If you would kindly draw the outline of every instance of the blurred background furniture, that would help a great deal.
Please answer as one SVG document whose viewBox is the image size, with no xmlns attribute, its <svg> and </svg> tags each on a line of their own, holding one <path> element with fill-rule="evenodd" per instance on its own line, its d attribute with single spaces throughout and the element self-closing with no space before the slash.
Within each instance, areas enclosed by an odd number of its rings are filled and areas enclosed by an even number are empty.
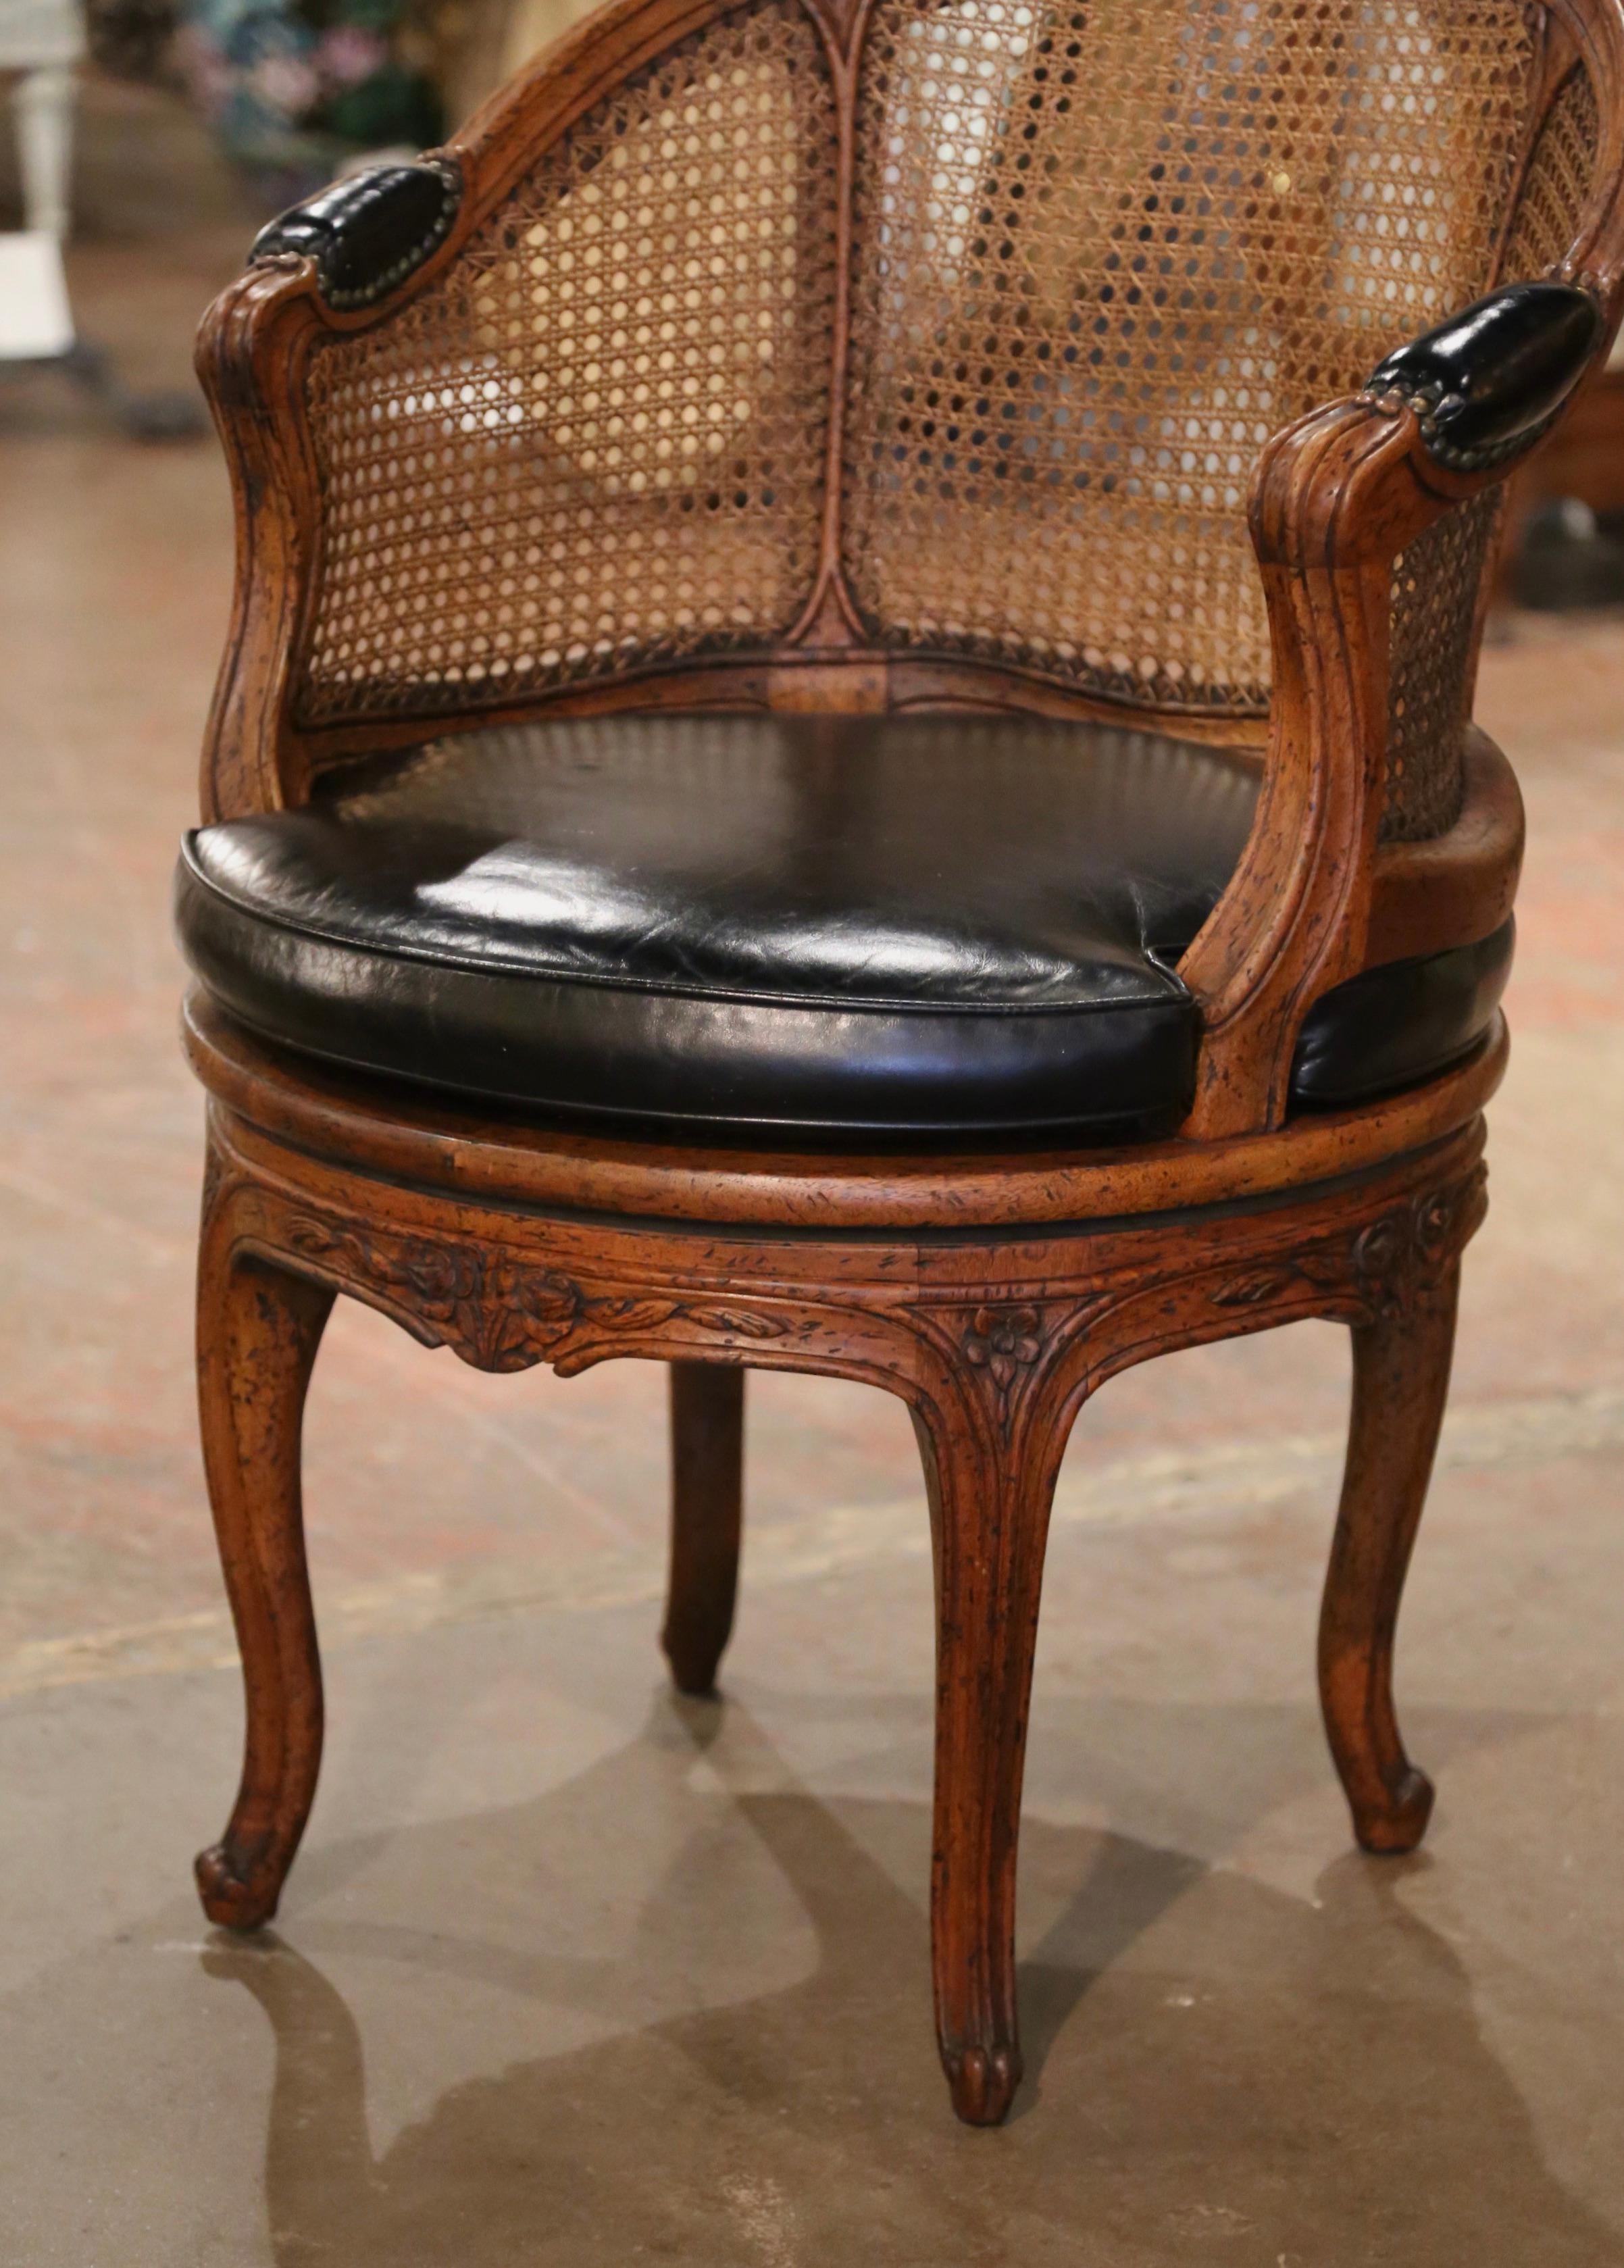
<svg viewBox="0 0 1624 2268">
<path fill-rule="evenodd" d="M 1003 1 L 627 2 L 586 24 L 430 158 L 342 183 L 272 225 L 199 344 L 237 483 L 240 577 L 178 910 L 196 976 L 188 1046 L 211 1097 L 198 1351 L 209 1483 L 247 1679 L 248 1746 L 237 1809 L 198 1873 L 210 1917 L 252 1928 L 273 1912 L 314 1791 L 322 1703 L 298 1499 L 299 1412 L 327 1311 L 342 1290 L 489 1371 L 651 1355 L 673 1364 L 673 1550 L 666 1646 L 685 1690 L 708 1689 L 729 1626 L 738 1537 L 743 1397 L 709 1371 L 775 1366 L 863 1379 L 903 1397 L 920 1432 L 936 1538 L 938 1685 L 933 1941 L 940 2050 L 960 2116 L 997 2121 L 1019 2082 L 1012 1903 L 1023 1752 L 1047 1506 L 1073 1416 L 1105 1378 L 1158 1351 L 1322 1314 L 1352 1327 L 1356 1378 L 1349 1454 L 1320 1628 L 1320 1698 L 1361 1842 L 1413 1848 L 1432 1798 L 1400 1742 L 1391 1694 L 1393 1631 L 1447 1387 L 1460 1251 L 1482 1216 L 1482 1107 L 1498 1079 L 1522 812 L 1504 758 L 1468 723 L 1482 601 L 1503 483 L 1602 356 L 1619 313 L 1624 8 L 1476 0 L 1386 14 L 1348 4 L 1013 9 Z"/>
<path fill-rule="evenodd" d="M 41 357 L 65 355 L 74 342 L 60 248 L 69 228 L 73 73 L 84 48 L 83 21 L 75 0 L 0 0 L 0 76 L 11 74 L 11 103 L 17 138 L 24 202 L 23 230 L 0 234 L 0 358 Z"/>
<path fill-rule="evenodd" d="M 450 63 L 444 25 L 448 10 L 410 0 L 188 0 L 180 18 L 173 55 L 188 92 L 229 156 L 255 184 L 270 210 L 369 156 L 403 148 L 407 154 L 438 136 L 447 121 L 441 87 Z"/>
<path fill-rule="evenodd" d="M 1586 385 L 1561 425 L 1510 485 L 1498 585 L 1501 598 L 1547 612 L 1624 602 L 1624 372 L 1616 356 Z"/>
<path fill-rule="evenodd" d="M 77 69 L 85 49 L 85 25 L 77 0 L 0 0 L 0 76 L 11 74 L 24 207 L 22 231 L 0 233 L 0 363 L 55 362 L 70 377 L 90 388 L 135 438 L 151 440 L 183 439 L 201 433 L 206 421 L 191 394 L 135 393 L 122 385 L 107 357 L 77 334 L 71 313 L 62 250 L 70 227 L 72 129 Z"/>
</svg>

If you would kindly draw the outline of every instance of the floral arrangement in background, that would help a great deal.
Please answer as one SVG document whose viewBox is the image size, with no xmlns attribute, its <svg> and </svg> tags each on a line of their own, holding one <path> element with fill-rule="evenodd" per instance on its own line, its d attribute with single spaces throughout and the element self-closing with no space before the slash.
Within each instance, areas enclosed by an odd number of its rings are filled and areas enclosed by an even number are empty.
<svg viewBox="0 0 1624 2268">
<path fill-rule="evenodd" d="M 192 98 L 209 119 L 230 157 L 253 173 L 272 200 L 289 202 L 327 180 L 358 152 L 402 146 L 415 151 L 438 140 L 444 129 L 443 108 L 432 71 L 433 40 L 408 0 L 186 0 L 173 54 Z"/>
</svg>

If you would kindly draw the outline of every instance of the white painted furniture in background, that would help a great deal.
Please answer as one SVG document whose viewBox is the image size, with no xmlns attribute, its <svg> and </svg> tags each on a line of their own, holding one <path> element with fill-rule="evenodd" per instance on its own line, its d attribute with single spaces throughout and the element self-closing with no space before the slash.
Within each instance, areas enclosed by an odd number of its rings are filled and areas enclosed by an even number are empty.
<svg viewBox="0 0 1624 2268">
<path fill-rule="evenodd" d="M 76 68 L 85 47 L 83 18 L 75 0 L 0 0 L 0 74 L 18 74 L 11 92 L 24 196 L 24 230 L 0 234 L 0 357 L 13 358 L 63 355 L 75 342 L 60 249 L 70 226 L 70 184 Z"/>
</svg>

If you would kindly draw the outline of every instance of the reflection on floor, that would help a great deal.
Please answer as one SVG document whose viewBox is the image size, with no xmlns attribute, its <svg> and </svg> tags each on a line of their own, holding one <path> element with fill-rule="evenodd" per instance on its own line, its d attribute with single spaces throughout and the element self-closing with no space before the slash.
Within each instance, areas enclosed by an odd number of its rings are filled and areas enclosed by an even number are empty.
<svg viewBox="0 0 1624 2268">
<path fill-rule="evenodd" d="M 275 1939 L 236 1948 L 202 1929 L 187 1861 L 224 1816 L 239 1712 L 191 1432 L 187 1304 L 200 1111 L 177 1057 L 165 897 L 227 604 L 230 514 L 214 450 L 136 451 L 46 377 L 0 384 L 0 1786 L 11 1827 L 0 1891 L 0 2188 L 25 2268 L 559 2264 L 822 2268 L 830 2262 L 1187 2264 L 1209 2244 L 1258 2268 L 1624 2263 L 1624 1941 L 1616 1893 L 1624 1832 L 1624 1541 L 1616 1476 L 1624 1435 L 1624 638 L 1612 620 L 1516 622 L 1487 657 L 1481 714 L 1517 756 L 1531 812 L 1510 1080 L 1493 1113 L 1491 1220 L 1470 1258 L 1454 1416 L 1406 1611 L 1400 1679 L 1411 1744 L 1441 1784 L 1427 1852 L 1395 1867 L 1353 1856 L 1312 1701 L 1312 1624 L 1346 1400 L 1346 1347 L 1328 1327 L 1180 1358 L 1115 1382 L 1084 1416 L 1063 1480 L 1040 1653 L 1023 1873 L 1024 2000 L 1036 2076 L 1007 2131 L 970 2137 L 952 2124 L 930 2046 L 924 1940 L 930 1666 L 922 1495 L 901 1408 L 834 1383 L 753 1379 L 745 1601 L 723 1709 L 679 1707 L 655 1682 L 663 1492 L 662 1381 L 647 1366 L 485 1380 L 346 1307 L 327 1335 L 311 1410 L 308 1500 L 333 1697 L 324 1793 Z M 93 97 L 73 278 L 85 319 L 143 385 L 178 383 L 198 306 L 232 270 L 253 221 L 195 133 L 152 97 Z"/>
<path fill-rule="evenodd" d="M 27 1758 L 45 1748 L 72 1778 L 80 1815 L 96 1822 L 48 1955 L 7 1998 L 9 2073 L 0 2161 L 27 2250 L 42 2263 L 104 2257 L 77 2245 L 116 2241 L 121 2259 L 333 2262 L 349 2268 L 644 2259 L 752 2267 L 842 2261 L 1182 2264 L 1231 2239 L 1232 2257 L 1316 2262 L 1624 2263 L 1606 2181 L 1615 2162 L 1616 1993 L 1597 1980 L 1594 1904 L 1573 1918 L 1606 1837 L 1564 1837 L 1540 1867 L 1523 1868 L 1504 1815 L 1536 1817 L 1574 1736 L 1557 1711 L 1433 1706 L 1411 1712 L 1448 1792 L 1437 1856 L 1385 1867 L 1348 1852 L 1308 1701 L 1099 1690 L 1069 1658 L 1048 1664 L 1024 1859 L 1022 1970 L 1033 2076 L 1016 2119 L 996 2136 L 969 2137 L 947 2117 L 928 2030 L 922 1890 L 928 1864 L 926 1664 L 915 1646 L 891 1681 L 830 1677 L 819 1614 L 777 1629 L 778 1672 L 720 1706 L 648 1698 L 637 1670 L 647 1618 L 627 1609 L 445 1627 L 341 1653 L 338 1744 L 316 1845 L 306 1855 L 278 1931 L 248 1945 L 199 1929 L 163 1852 L 208 1815 L 198 1766 L 230 1734 L 224 1680 L 156 1677 L 115 1709 L 107 1685 L 76 1720 L 59 1699 L 7 1727 L 26 1792 L 47 1825 L 61 1790 L 27 1790 Z M 908 1625 L 914 1588 L 880 1580 L 846 1613 Z M 95 1911 L 133 1845 L 149 1896 L 123 1899 L 124 1926 Z M 1534 1899 L 1555 1930 L 1519 1943 Z M 1084 1618 L 1066 1582 L 1057 1602 L 1069 1630 Z"/>
</svg>

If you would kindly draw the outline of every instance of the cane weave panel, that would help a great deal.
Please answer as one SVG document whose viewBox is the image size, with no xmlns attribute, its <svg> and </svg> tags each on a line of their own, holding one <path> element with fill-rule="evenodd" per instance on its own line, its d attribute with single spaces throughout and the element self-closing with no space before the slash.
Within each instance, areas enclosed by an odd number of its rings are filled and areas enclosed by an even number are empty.
<svg viewBox="0 0 1624 2268">
<path fill-rule="evenodd" d="M 325 549 L 300 712 L 312 723 L 392 710 L 465 710 L 691 653 L 768 645 L 793 623 L 813 583 L 821 523 L 834 292 L 836 132 L 831 89 L 816 33 L 794 0 L 766 0 L 715 20 L 628 82 L 570 130 L 469 241 L 447 275 L 379 328 L 323 344 L 312 359 L 308 401 L 325 497 Z"/>
<path fill-rule="evenodd" d="M 1481 585 L 1500 519 L 1501 490 L 1495 489 L 1445 515 L 1407 549 L 1394 565 L 1391 622 L 1388 755 L 1383 834 L 1388 839 L 1422 839 L 1445 830 L 1459 814 L 1464 792 L 1464 745 L 1475 673 L 1477 613 Z M 1539 130 L 1518 193 L 1499 280 L 1532 280 L 1559 266 L 1574 241 L 1595 169 L 1599 120 L 1591 82 L 1580 68 L 1564 82 Z"/>
<path fill-rule="evenodd" d="M 879 0 L 861 89 L 844 557 L 855 595 L 884 640 L 986 655 L 1068 678 L 1121 700 L 1235 712 L 1265 710 L 1270 674 L 1266 613 L 1245 520 L 1247 486 L 1262 443 L 1307 409 L 1357 388 L 1384 353 L 1483 291 L 1511 188 L 1535 64 L 1532 11 L 1505 0 Z"/>
<path fill-rule="evenodd" d="M 1571 247 L 1594 179 L 1599 137 L 1599 118 L 1594 86 L 1582 66 L 1565 79 L 1538 134 L 1520 190 L 1503 271 L 1506 280 L 1532 280 L 1562 265 Z"/>
<path fill-rule="evenodd" d="M 1476 652 L 1476 615 L 1483 570 L 1499 517 L 1501 492 L 1493 488 L 1444 515 L 1410 544 L 1393 564 L 1389 676 L 1389 733 L 1382 836 L 1388 840 L 1420 840 L 1447 831 L 1459 814 L 1464 792 L 1463 752 Z"/>
</svg>

